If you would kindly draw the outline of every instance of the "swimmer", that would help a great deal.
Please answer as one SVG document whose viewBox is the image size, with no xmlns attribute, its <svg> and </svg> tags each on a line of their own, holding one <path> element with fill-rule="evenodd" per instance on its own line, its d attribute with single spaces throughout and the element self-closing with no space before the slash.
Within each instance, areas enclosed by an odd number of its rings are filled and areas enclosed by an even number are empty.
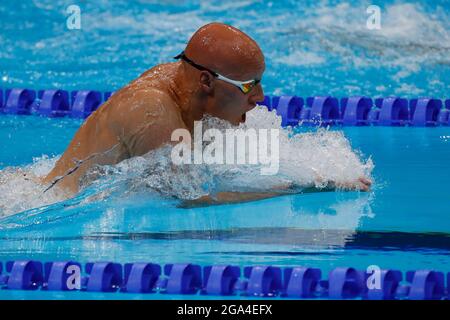
<svg viewBox="0 0 450 320">
<path fill-rule="evenodd" d="M 207 114 L 227 121 L 235 125 L 245 122 L 247 112 L 253 109 L 264 97 L 261 81 L 265 68 L 264 56 L 257 43 L 243 32 L 231 26 L 220 23 L 211 23 L 202 27 L 194 33 L 183 52 L 176 56 L 177 62 L 158 65 L 150 69 L 111 96 L 100 108 L 90 115 L 76 133 L 67 149 L 50 172 L 42 181 L 48 186 L 46 190 L 57 186 L 71 196 L 80 189 L 80 180 L 94 165 L 112 165 L 131 157 L 140 156 L 171 142 L 171 134 L 176 129 L 182 128 L 193 132 L 194 121 L 199 121 Z M 222 192 L 210 197 L 203 197 L 197 201 L 206 204 L 237 202 L 261 199 L 281 194 L 283 187 L 279 190 L 268 193 L 252 193 Z M 363 177 L 357 181 L 333 186 L 345 189 L 368 191 L 372 182 L 368 179 Z"/>
</svg>

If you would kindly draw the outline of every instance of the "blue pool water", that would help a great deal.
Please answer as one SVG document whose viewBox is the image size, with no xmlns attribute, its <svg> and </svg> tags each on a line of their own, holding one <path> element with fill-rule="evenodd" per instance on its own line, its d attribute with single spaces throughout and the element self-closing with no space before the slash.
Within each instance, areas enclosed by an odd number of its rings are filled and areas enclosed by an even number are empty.
<svg viewBox="0 0 450 320">
<path fill-rule="evenodd" d="M 336 128 L 331 131 L 341 131 L 364 160 L 372 159 L 374 185 L 371 193 L 337 192 L 292 195 L 242 204 L 186 209 L 177 207 L 176 201 L 147 194 L 145 190 L 129 192 L 122 186 L 106 196 L 99 196 L 103 190 L 93 188 L 76 198 L 43 206 L 27 181 L 4 174 L 19 168 L 26 172 L 31 165 L 35 172 L 45 172 L 64 150 L 80 124 L 81 120 L 0 115 L 0 182 L 9 187 L 0 196 L 0 222 L 0 261 L 19 259 L 92 261 L 109 260 L 120 262 L 150 261 L 162 264 L 172 262 L 192 262 L 202 264 L 236 264 L 241 266 L 259 264 L 318 266 L 325 271 L 338 266 L 366 267 L 373 264 L 404 271 L 423 268 L 450 271 L 450 198 L 448 194 L 450 147 L 450 127 L 425 128 L 365 127 Z M 424 95 L 447 99 L 450 87 L 450 42 L 448 1 L 411 2 L 403 1 L 381 1 L 383 30 L 372 31 L 365 29 L 367 2 L 304 1 L 177 2 L 170 3 L 113 1 L 81 2 L 82 30 L 70 31 L 65 28 L 65 9 L 71 1 L 40 1 L 0 2 L 0 87 L 15 87 L 113 90 L 119 88 L 154 64 L 167 61 L 182 49 L 189 35 L 204 23 L 217 20 L 233 24 L 247 32 L 260 43 L 268 62 L 263 86 L 267 94 L 297 94 L 303 96 L 325 94 L 340 96 L 362 94 L 374 97 L 393 95 L 412 97 Z M 61 298 L 63 293 L 25 293 L 0 290 L 0 298 Z M 69 293 L 66 298 L 103 298 L 101 294 Z M 124 298 L 123 294 L 109 294 L 108 298 Z M 130 298 L 139 298 L 143 296 L 125 295 Z M 299 131 L 316 131 L 312 128 Z"/>
</svg>

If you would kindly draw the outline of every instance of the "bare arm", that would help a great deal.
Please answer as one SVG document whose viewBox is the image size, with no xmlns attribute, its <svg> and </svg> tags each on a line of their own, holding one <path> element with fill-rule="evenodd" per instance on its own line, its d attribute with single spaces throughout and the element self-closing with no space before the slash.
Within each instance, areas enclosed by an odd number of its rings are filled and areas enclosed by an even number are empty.
<svg viewBox="0 0 450 320">
<path fill-rule="evenodd" d="M 272 192 L 219 192 L 213 196 L 207 195 L 194 200 L 185 201 L 179 206 L 185 208 L 201 206 L 227 204 L 259 200 L 294 193 L 306 193 L 325 192 L 334 191 L 338 189 L 345 190 L 365 191 L 369 191 L 372 182 L 368 178 L 360 177 L 356 183 L 339 184 L 329 183 L 325 188 L 319 188 L 314 186 L 298 189 L 298 192 L 293 192 L 290 186 L 281 186 Z"/>
<path fill-rule="evenodd" d="M 187 208 L 192 207 L 207 206 L 212 205 L 227 204 L 245 202 L 264 199 L 282 195 L 284 193 L 278 192 L 257 193 L 253 192 L 219 192 L 213 196 L 207 195 L 193 200 L 183 201 L 180 205 L 180 207 Z"/>
</svg>

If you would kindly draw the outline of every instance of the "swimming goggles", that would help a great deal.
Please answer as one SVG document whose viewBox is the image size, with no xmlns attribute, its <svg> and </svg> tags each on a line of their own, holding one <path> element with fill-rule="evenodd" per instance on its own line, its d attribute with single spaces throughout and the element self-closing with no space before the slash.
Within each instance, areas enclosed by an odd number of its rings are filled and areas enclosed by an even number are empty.
<svg viewBox="0 0 450 320">
<path fill-rule="evenodd" d="M 261 81 L 260 79 L 256 79 L 247 81 L 239 81 L 230 79 L 211 70 L 210 69 L 203 66 L 197 64 L 188 58 L 186 56 L 184 52 L 184 51 L 178 55 L 173 59 L 180 59 L 188 63 L 192 66 L 199 70 L 203 71 L 207 71 L 209 72 L 218 79 L 231 84 L 239 88 L 244 94 L 248 94 L 254 87 L 258 85 Z"/>
</svg>

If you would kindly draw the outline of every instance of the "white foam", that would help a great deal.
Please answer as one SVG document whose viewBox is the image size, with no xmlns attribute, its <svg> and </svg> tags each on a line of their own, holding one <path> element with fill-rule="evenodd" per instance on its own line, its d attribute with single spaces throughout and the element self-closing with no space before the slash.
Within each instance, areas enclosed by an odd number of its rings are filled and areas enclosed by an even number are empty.
<svg viewBox="0 0 450 320">
<path fill-rule="evenodd" d="M 346 2 L 335 5 L 331 5 L 328 1 L 317 2 L 315 7 L 308 9 L 302 19 L 296 19 L 297 12 L 283 13 L 268 20 L 268 29 L 275 30 L 277 21 L 284 21 L 283 25 L 286 29 L 283 39 L 289 50 L 274 50 L 266 53 L 273 61 L 290 66 L 301 66 L 325 62 L 319 58 L 326 55 L 326 62 L 337 58 L 343 69 L 360 68 L 394 68 L 399 72 L 392 72 L 391 79 L 400 84 L 407 77 L 413 74 L 419 74 L 424 66 L 450 65 L 450 17 L 448 12 L 442 8 L 437 7 L 431 12 L 418 3 L 394 3 L 381 8 L 381 30 L 370 30 L 366 28 L 366 20 L 368 16 L 365 10 L 370 3 L 364 3 L 350 4 Z"/>
<path fill-rule="evenodd" d="M 330 181 L 341 183 L 355 182 L 359 177 L 370 176 L 373 166 L 371 159 L 364 161 L 351 147 L 350 143 L 340 131 L 329 131 L 323 128 L 313 132 L 294 134 L 291 128 L 280 130 L 280 168 L 277 175 L 265 176 L 260 174 L 260 165 L 219 165 L 195 164 L 176 166 L 172 164 L 170 157 L 171 147 L 167 146 L 150 152 L 144 156 L 128 159 L 115 166 L 96 168 L 94 176 L 107 176 L 111 180 L 111 174 L 115 176 L 114 180 L 123 179 L 127 185 L 127 191 L 149 189 L 166 196 L 189 200 L 220 191 L 269 191 L 286 185 L 323 187 Z M 263 107 L 257 107 L 247 114 L 247 120 L 245 125 L 241 124 L 240 128 L 271 129 L 281 129 L 281 118 L 273 112 L 269 112 Z M 203 129 L 214 127 L 223 130 L 231 127 L 230 123 L 214 118 L 208 118 L 204 120 Z"/>
<path fill-rule="evenodd" d="M 306 50 L 298 50 L 286 56 L 282 56 L 274 59 L 275 61 L 291 66 L 296 66 L 303 65 L 301 66 L 319 65 L 325 63 L 325 58 L 314 52 L 310 52 Z"/>
<path fill-rule="evenodd" d="M 280 130 L 280 168 L 278 174 L 273 176 L 260 175 L 260 165 L 190 165 L 174 166 L 170 157 L 171 147 L 167 146 L 151 151 L 144 156 L 127 159 L 116 165 L 93 168 L 83 182 L 95 177 L 94 183 L 85 183 L 84 191 L 90 195 L 80 203 L 108 198 L 111 193 L 119 194 L 123 197 L 138 192 L 142 192 L 170 198 L 189 200 L 220 191 L 268 191 L 287 185 L 324 187 L 329 180 L 339 183 L 355 181 L 362 176 L 370 176 L 373 165 L 370 159 L 366 162 L 353 150 L 342 132 L 320 129 L 316 131 L 298 134 L 294 134 L 291 128 Z M 64 195 L 55 188 L 43 193 L 45 187 L 37 183 L 37 177 L 48 173 L 57 159 L 44 157 L 35 160 L 32 165 L 16 168 L 10 167 L 0 171 L 0 216 L 8 215 L 29 209 L 54 203 L 64 199 Z M 257 107 L 247 114 L 246 124 L 241 124 L 241 128 L 252 128 L 281 129 L 281 118 L 273 112 L 269 112 L 263 107 Z M 212 127 L 223 129 L 230 128 L 231 124 L 216 118 L 205 118 L 204 129 Z"/>
<path fill-rule="evenodd" d="M 55 189 L 43 194 L 45 187 L 39 183 L 39 177 L 43 176 L 49 172 L 58 158 L 50 158 L 44 156 L 42 157 L 33 159 L 33 164 L 22 167 L 8 167 L 0 170 L 0 217 L 27 210 L 31 208 L 38 207 L 60 201 L 65 198 L 64 194 Z"/>
</svg>

